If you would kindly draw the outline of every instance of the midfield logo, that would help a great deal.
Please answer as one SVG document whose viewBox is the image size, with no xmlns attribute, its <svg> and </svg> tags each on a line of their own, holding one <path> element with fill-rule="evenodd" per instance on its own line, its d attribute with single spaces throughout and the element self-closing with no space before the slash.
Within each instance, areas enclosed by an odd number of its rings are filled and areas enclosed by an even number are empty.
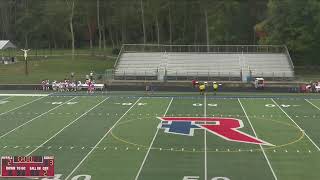
<svg viewBox="0 0 320 180">
<path fill-rule="evenodd" d="M 245 133 L 238 130 L 244 127 L 242 120 L 237 119 L 233 118 L 224 118 L 212 117 L 208 118 L 202 117 L 158 117 L 162 121 L 159 128 L 166 130 L 163 132 L 174 134 L 182 135 L 193 136 L 195 129 L 203 129 L 220 137 L 226 140 L 231 141 L 245 143 L 262 145 L 275 146 L 264 141 Z"/>
</svg>

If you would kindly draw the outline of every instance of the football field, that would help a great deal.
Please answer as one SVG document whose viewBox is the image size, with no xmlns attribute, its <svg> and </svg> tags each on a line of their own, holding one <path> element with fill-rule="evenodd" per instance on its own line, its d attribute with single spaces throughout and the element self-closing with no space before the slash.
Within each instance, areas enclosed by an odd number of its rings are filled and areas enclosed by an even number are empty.
<svg viewBox="0 0 320 180">
<path fill-rule="evenodd" d="M 320 100 L 315 96 L 311 97 L 303 96 L 282 96 L 246 97 L 234 95 L 230 96 L 214 96 L 210 94 L 203 96 L 197 94 L 176 96 L 135 96 L 128 94 L 115 95 L 77 96 L 45 95 L 31 96 L 27 94 L 22 96 L 6 94 L 0 97 L 0 156 L 26 156 L 32 155 L 55 156 L 55 180 L 192 180 L 320 180 Z M 46 180 L 51 178 L 42 178 Z"/>
</svg>

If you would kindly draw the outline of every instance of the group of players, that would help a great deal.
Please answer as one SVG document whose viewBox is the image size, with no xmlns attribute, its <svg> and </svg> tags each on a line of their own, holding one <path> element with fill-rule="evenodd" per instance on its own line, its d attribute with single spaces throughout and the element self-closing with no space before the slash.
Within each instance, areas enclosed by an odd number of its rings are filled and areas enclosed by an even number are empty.
<svg viewBox="0 0 320 180">
<path fill-rule="evenodd" d="M 204 95 L 206 91 L 207 88 L 211 86 L 208 82 L 199 82 L 195 80 L 192 80 L 192 84 L 193 88 L 198 88 L 200 93 L 200 95 Z M 218 83 L 214 81 L 213 83 L 212 81 L 212 85 L 214 94 L 215 96 L 217 92 L 220 84 L 218 84 Z"/>
<path fill-rule="evenodd" d="M 42 80 L 41 84 L 43 92 L 44 91 L 48 91 L 50 88 L 50 83 L 48 79 L 44 79 L 45 80 Z"/>
<path fill-rule="evenodd" d="M 52 90 L 62 92 L 67 92 L 71 91 L 76 92 L 77 90 L 81 90 L 82 88 L 86 88 L 88 93 L 92 94 L 93 93 L 95 89 L 94 85 L 94 81 L 91 79 L 86 79 L 85 84 L 81 84 L 83 83 L 80 81 L 72 81 L 68 79 L 64 79 L 64 80 L 59 82 L 54 80 L 51 85 L 52 89 Z M 48 91 L 50 88 L 50 84 L 49 80 L 43 80 L 42 83 L 42 90 L 44 91 Z"/>
</svg>

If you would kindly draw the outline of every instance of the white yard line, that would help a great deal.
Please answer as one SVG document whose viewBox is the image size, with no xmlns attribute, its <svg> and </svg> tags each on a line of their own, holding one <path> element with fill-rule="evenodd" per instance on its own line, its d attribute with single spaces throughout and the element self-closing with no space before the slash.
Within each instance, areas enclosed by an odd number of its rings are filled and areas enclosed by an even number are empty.
<svg viewBox="0 0 320 180">
<path fill-rule="evenodd" d="M 114 124 L 105 134 L 96 144 L 87 154 L 79 163 L 65 179 L 66 180 L 68 180 L 71 176 L 81 165 L 91 154 L 96 148 L 104 139 L 114 128 L 129 111 L 140 101 L 141 97 L 124 113 Z"/>
<path fill-rule="evenodd" d="M 0 116 L 8 113 L 18 109 L 25 106 L 30 104 L 41 99 L 45 98 L 46 96 L 42 97 L 41 97 L 34 100 L 26 103 L 22 105 L 8 111 L 1 113 Z M 1 100 L 3 100 L 2 98 Z"/>
<path fill-rule="evenodd" d="M 139 177 L 144 165 L 147 158 L 149 154 L 154 142 L 159 131 L 159 128 L 157 128 L 156 132 L 152 140 L 147 152 L 141 165 L 135 178 L 135 180 L 138 180 Z M 171 100 L 168 106 L 167 107 L 166 111 L 165 111 L 164 115 L 165 117 L 172 103 L 173 99 L 172 97 Z"/>
<path fill-rule="evenodd" d="M 204 156 L 205 154 L 204 161 L 204 167 L 205 165 L 204 172 L 204 176 L 205 178 L 203 179 L 207 180 L 207 134 L 205 128 L 204 131 L 204 153 L 205 151 Z M 207 103 L 206 100 L 206 94 L 204 94 L 204 117 L 208 116 L 207 115 L 206 108 Z M 206 122 L 205 123 L 206 125 Z"/>
<path fill-rule="evenodd" d="M 33 118 L 30 120 L 22 124 L 6 133 L 0 136 L 0 140 L 1 139 L 11 133 L 22 127 L 38 118 L 42 117 L 42 116 L 47 114 L 52 111 L 69 102 L 70 101 L 75 99 L 77 97 L 75 97 L 71 99 L 51 109 L 45 112 L 34 118 Z"/>
<path fill-rule="evenodd" d="M 40 145 L 36 148 L 26 155 L 27 156 L 29 156 L 36 151 L 41 147 L 52 139 L 54 138 L 63 131 L 71 125 L 87 114 L 98 106 L 104 102 L 111 97 L 108 97 L 106 98 L 102 101 L 97 104 L 84 113 L 74 120 L 64 127 L 59 131 L 55 134 L 45 141 Z"/>
<path fill-rule="evenodd" d="M 275 173 L 269 160 L 262 146 L 263 145 L 259 145 L 267 162 L 270 169 L 272 173 L 275 180 L 277 180 L 278 179 Z M 252 124 L 249 117 L 248 116 L 245 109 L 244 108 L 239 98 L 238 97 L 238 101 L 248 121 L 253 131 L 256 138 L 258 138 L 258 137 Z"/>
<path fill-rule="evenodd" d="M 276 106 L 292 121 L 299 129 L 299 130 L 303 132 L 304 134 L 309 140 L 318 150 L 319 152 L 320 150 L 320 149 L 318 145 L 316 144 L 315 143 L 306 133 L 291 117 L 280 107 L 276 101 L 273 101 L 275 100 L 271 98 L 271 99 Z"/>
<path fill-rule="evenodd" d="M 306 101 L 319 110 L 320 110 L 320 108 L 307 99 L 305 99 Z"/>
</svg>

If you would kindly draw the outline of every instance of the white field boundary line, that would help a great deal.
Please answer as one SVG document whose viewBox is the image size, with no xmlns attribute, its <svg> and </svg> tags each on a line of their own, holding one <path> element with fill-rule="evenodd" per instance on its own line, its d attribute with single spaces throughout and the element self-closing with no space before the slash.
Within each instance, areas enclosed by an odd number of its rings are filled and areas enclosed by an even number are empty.
<svg viewBox="0 0 320 180">
<path fill-rule="evenodd" d="M 319 152 L 320 150 L 320 149 L 318 145 L 306 134 L 305 130 L 304 130 L 290 117 L 279 105 L 276 101 L 273 101 L 275 100 L 271 98 L 271 99 L 276 106 L 292 121 L 299 129 L 300 131 L 304 133 L 304 134 L 309 140 L 317 149 Z"/>
<path fill-rule="evenodd" d="M 36 148 L 26 155 L 27 156 L 29 156 L 36 151 L 41 147 L 47 143 L 52 139 L 54 138 L 63 131 L 71 125 L 76 122 L 81 118 L 87 114 L 98 106 L 104 102 L 111 97 L 108 97 L 106 98 L 94 106 L 78 117 L 67 125 L 61 129 L 56 133 L 48 139 L 45 141 L 40 145 L 36 147 Z"/>
<path fill-rule="evenodd" d="M 275 180 L 277 180 L 278 179 L 275 173 L 269 160 L 261 144 L 259 145 L 267 162 L 268 165 L 272 173 Z M 248 121 L 251 127 L 256 138 L 258 138 L 258 137 L 254 128 L 250 120 L 250 119 L 247 114 L 246 111 L 243 106 L 239 98 L 238 97 L 238 101 Z"/>
<path fill-rule="evenodd" d="M 6 96 L 21 97 L 29 97 L 27 96 L 36 97 L 42 97 L 49 96 L 49 94 L 0 94 L 0 96 Z"/>
<path fill-rule="evenodd" d="M 87 154 L 78 164 L 70 173 L 65 179 L 66 180 L 68 180 L 72 175 L 81 165 L 91 154 L 96 148 L 106 137 L 114 128 L 121 120 L 124 116 L 125 117 L 128 112 L 139 102 L 142 97 L 141 97 L 124 113 L 114 124 L 104 135 L 95 145 Z"/>
<path fill-rule="evenodd" d="M 152 147 L 154 142 L 156 138 L 160 128 L 157 128 L 156 132 L 153 138 L 146 154 L 142 162 L 142 164 L 141 164 L 137 174 L 135 178 L 135 180 L 138 180 L 139 177 L 145 163 Z M 172 103 L 173 99 L 172 97 L 171 100 L 172 101 L 170 101 L 164 114 L 164 118 L 165 117 Z"/>
<path fill-rule="evenodd" d="M 3 101 L 13 97 L 14 96 L 10 96 L 3 99 L 0 99 L 0 101 Z"/>
<path fill-rule="evenodd" d="M 34 102 L 42 99 L 46 97 L 47 96 L 43 96 L 43 97 L 38 98 L 32 101 L 26 103 L 15 108 L 5 112 L 1 113 L 0 116 L 8 113 L 23 107 L 30 104 Z"/>
<path fill-rule="evenodd" d="M 204 172 L 204 176 L 205 178 L 203 179 L 207 180 L 207 134 L 205 128 L 204 130 L 204 167 L 205 167 Z M 207 115 L 206 109 L 207 107 L 206 97 L 206 93 L 204 93 L 204 117 L 208 116 Z M 205 123 L 206 125 L 206 122 Z"/>
<path fill-rule="evenodd" d="M 320 108 L 307 99 L 305 99 L 306 101 L 317 109 L 320 110 Z"/>
<path fill-rule="evenodd" d="M 34 118 L 33 118 L 30 120 L 22 124 L 15 128 L 0 136 L 0 140 L 1 139 L 11 133 L 22 127 L 31 122 L 41 117 L 58 108 L 63 105 L 64 105 L 72 100 L 73 100 L 78 97 L 75 97 L 71 99 L 51 109 L 45 112 Z"/>
</svg>

